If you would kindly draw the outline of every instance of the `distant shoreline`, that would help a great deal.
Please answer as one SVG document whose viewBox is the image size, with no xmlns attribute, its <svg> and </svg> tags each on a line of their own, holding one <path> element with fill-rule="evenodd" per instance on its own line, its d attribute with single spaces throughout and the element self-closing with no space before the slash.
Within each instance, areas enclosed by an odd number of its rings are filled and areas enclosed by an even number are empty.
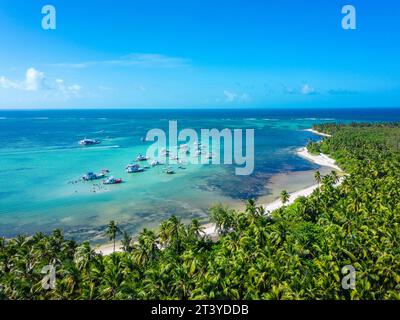
<svg viewBox="0 0 400 320">
<path fill-rule="evenodd" d="M 336 165 L 335 160 L 324 154 L 316 155 L 312 155 L 307 149 L 307 147 L 302 147 L 297 150 L 296 154 L 301 157 L 313 163 L 317 164 L 321 166 L 329 167 L 338 171 L 343 173 L 343 171 L 340 167 Z M 297 199 L 300 197 L 308 197 L 319 187 L 318 183 L 289 194 L 289 200 L 285 205 L 289 205 L 293 203 Z M 282 207 L 283 205 L 282 201 L 280 199 L 276 199 L 275 201 L 268 203 L 263 206 L 266 214 L 267 214 Z M 203 228 L 204 235 L 214 238 L 218 236 L 215 224 L 209 223 L 202 226 Z M 108 255 L 113 253 L 113 243 L 107 243 L 107 244 L 99 246 L 94 250 L 98 253 L 100 253 L 103 255 Z M 308 131 L 321 136 L 328 137 L 332 136 L 311 129 L 307 129 L 303 131 Z M 122 242 L 118 241 L 116 244 L 116 248 L 115 252 L 119 252 L 122 251 L 120 247 Z M 337 183 L 340 184 L 342 179 Z"/>
</svg>

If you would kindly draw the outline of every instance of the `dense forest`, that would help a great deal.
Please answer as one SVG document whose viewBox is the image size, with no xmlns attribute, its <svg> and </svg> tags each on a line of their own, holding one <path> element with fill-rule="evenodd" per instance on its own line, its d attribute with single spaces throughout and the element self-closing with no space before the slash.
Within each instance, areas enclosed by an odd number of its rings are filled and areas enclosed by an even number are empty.
<svg viewBox="0 0 400 320">
<path fill-rule="evenodd" d="M 346 125 L 322 124 L 313 129 L 333 135 L 318 142 L 310 142 L 308 147 L 311 152 L 330 154 L 347 173 L 340 186 L 335 186 L 339 176 L 335 173 L 322 177 L 315 175 L 320 187 L 308 198 L 300 198 L 293 204 L 277 210 L 268 215 L 253 200 L 249 200 L 245 210 L 237 212 L 220 204 L 210 209 L 210 218 L 218 227 L 219 237 L 216 242 L 203 236 L 198 220 L 186 225 L 174 216 L 160 225 L 159 231 L 143 230 L 135 241 L 119 229 L 117 224 L 112 221 L 108 227 L 110 241 L 121 236 L 124 251 L 105 256 L 97 254 L 87 242 L 79 244 L 64 238 L 60 229 L 49 235 L 38 233 L 31 237 L 20 236 L 11 240 L 0 239 L 0 299 L 400 299 L 400 124 L 356 124 Z M 53 264 L 56 274 L 55 288 L 43 289 L 41 268 Z M 342 288 L 342 268 L 349 264 L 356 270 L 355 289 Z M 281 196 L 288 197 L 284 191 Z"/>
</svg>

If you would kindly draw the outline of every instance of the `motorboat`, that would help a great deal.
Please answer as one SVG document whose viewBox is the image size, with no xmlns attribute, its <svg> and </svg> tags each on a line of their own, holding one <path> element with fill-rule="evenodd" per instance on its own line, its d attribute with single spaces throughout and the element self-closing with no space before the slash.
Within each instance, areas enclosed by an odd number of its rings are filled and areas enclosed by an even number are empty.
<svg viewBox="0 0 400 320">
<path fill-rule="evenodd" d="M 165 172 L 167 173 L 165 174 L 175 174 L 175 172 L 172 167 L 168 167 Z"/>
<path fill-rule="evenodd" d="M 159 165 L 163 165 L 162 164 L 159 160 L 154 160 L 151 162 L 151 166 L 154 167 Z"/>
<path fill-rule="evenodd" d="M 190 155 L 190 150 L 188 149 L 181 149 L 180 152 L 182 154 Z"/>
<path fill-rule="evenodd" d="M 136 159 L 136 161 L 140 162 L 143 161 L 147 161 L 149 158 L 145 156 L 144 156 L 141 154 L 139 154 Z"/>
<path fill-rule="evenodd" d="M 171 152 L 167 149 L 162 149 L 161 151 L 161 155 L 166 156 L 168 156 L 170 153 Z"/>
<path fill-rule="evenodd" d="M 126 167 L 126 172 L 129 173 L 137 173 L 142 172 L 145 170 L 138 165 L 136 164 L 131 164 Z"/>
<path fill-rule="evenodd" d="M 87 181 L 89 181 L 101 179 L 105 177 L 105 174 L 104 173 L 96 174 L 92 172 L 88 172 L 87 174 L 82 177 L 82 180 Z"/>
<path fill-rule="evenodd" d="M 79 142 L 80 145 L 85 146 L 100 144 L 101 142 L 98 140 L 92 139 L 88 139 L 86 138 L 80 141 Z"/>
<path fill-rule="evenodd" d="M 113 177 L 110 177 L 102 182 L 106 185 L 119 184 L 123 182 L 122 179 L 117 179 Z"/>
</svg>

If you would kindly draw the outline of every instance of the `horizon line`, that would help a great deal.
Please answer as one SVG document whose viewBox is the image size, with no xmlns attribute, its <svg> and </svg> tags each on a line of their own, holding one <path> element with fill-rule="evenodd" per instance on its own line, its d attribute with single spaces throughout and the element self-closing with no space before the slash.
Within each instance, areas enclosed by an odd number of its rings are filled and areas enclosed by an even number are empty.
<svg viewBox="0 0 400 320">
<path fill-rule="evenodd" d="M 256 107 L 233 107 L 235 106 L 227 107 L 167 107 L 169 106 L 161 107 L 102 107 L 98 106 L 88 107 L 51 107 L 47 108 L 35 107 L 26 107 L 0 108 L 0 112 L 3 111 L 45 111 L 82 110 L 93 110 L 91 111 L 100 110 L 177 110 L 181 111 L 200 110 L 294 110 L 309 110 L 322 109 L 322 110 L 337 109 L 400 109 L 400 105 L 398 106 L 354 106 L 350 107 L 346 106 L 334 107 L 314 107 L 310 106 L 302 107 Z"/>
</svg>

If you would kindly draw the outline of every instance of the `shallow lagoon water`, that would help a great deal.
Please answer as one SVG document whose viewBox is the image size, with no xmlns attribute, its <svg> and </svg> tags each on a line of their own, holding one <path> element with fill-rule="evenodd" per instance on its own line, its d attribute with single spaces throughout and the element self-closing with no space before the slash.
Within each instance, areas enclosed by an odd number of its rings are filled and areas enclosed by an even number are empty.
<svg viewBox="0 0 400 320">
<path fill-rule="evenodd" d="M 285 186 L 276 177 L 283 176 L 289 190 L 302 184 L 309 185 L 313 181 L 307 173 L 320 167 L 296 156 L 295 149 L 304 146 L 309 139 L 319 139 L 314 135 L 303 130 L 321 122 L 342 122 L 372 120 L 391 121 L 399 119 L 399 113 L 391 110 L 384 112 L 380 108 L 379 112 L 347 113 L 339 110 L 311 111 L 243 110 L 239 111 L 216 110 L 212 111 L 152 110 L 90 110 L 40 111 L 0 111 L 0 236 L 11 237 L 21 233 L 30 234 L 38 231 L 49 232 L 55 228 L 62 228 L 68 237 L 78 240 L 88 239 L 94 242 L 104 242 L 104 226 L 112 219 L 118 221 L 125 230 L 135 234 L 145 227 L 156 227 L 160 221 L 174 214 L 187 221 L 195 217 L 207 221 L 207 209 L 212 205 L 220 202 L 236 207 L 241 206 L 247 198 L 271 199 Z M 196 130 L 217 128 L 246 129 L 255 129 L 255 170 L 251 176 L 235 176 L 234 166 L 220 165 L 187 165 L 185 170 L 176 168 L 176 175 L 166 175 L 162 167 L 155 167 L 143 173 L 125 174 L 125 166 L 133 161 L 139 153 L 145 153 L 149 144 L 140 140 L 151 128 L 167 129 L 169 120 L 178 120 L 178 129 L 191 128 Z M 102 186 L 101 181 L 85 182 L 77 181 L 88 171 L 98 172 L 103 168 L 108 168 L 115 177 L 121 177 L 124 181 L 122 185 Z M 77 142 L 84 137 L 100 139 L 102 144 L 90 147 L 80 147 Z M 292 186 L 286 176 L 295 173 Z M 298 177 L 303 173 L 304 179 Z"/>
</svg>

